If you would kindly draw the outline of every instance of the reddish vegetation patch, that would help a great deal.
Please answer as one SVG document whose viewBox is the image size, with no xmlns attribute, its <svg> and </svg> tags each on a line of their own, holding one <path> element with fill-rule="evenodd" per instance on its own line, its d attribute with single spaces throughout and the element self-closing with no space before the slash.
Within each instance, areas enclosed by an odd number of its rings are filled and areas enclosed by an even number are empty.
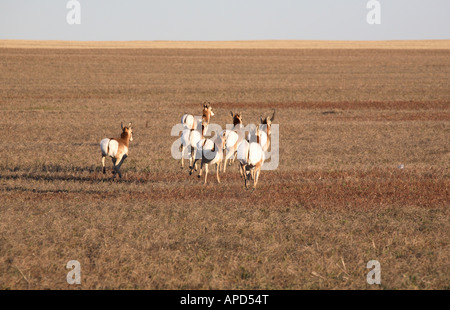
<svg viewBox="0 0 450 310">
<path fill-rule="evenodd" d="M 383 113 L 381 112 L 376 114 L 366 115 L 341 115 L 343 114 L 338 112 L 336 113 L 330 113 L 333 118 L 333 116 L 337 119 L 344 121 L 348 120 L 355 121 L 412 121 L 450 121 L 450 112 L 438 112 L 404 113 Z M 321 114 L 327 114 L 325 111 Z"/>
<path fill-rule="evenodd" d="M 259 102 L 217 102 L 213 105 L 219 108 L 230 109 L 248 108 L 269 109 L 289 109 L 312 110 L 325 110 L 331 113 L 338 111 L 345 110 L 410 110 L 414 111 L 419 110 L 430 110 L 435 109 L 446 110 L 450 110 L 450 101 L 424 101 L 420 102 L 414 101 L 372 102 L 370 101 L 356 101 L 354 102 L 279 102 L 275 103 Z M 192 107 L 197 107 L 199 104 L 188 104 Z"/>
<path fill-rule="evenodd" d="M 203 177 L 200 181 L 196 176 L 181 175 L 170 171 L 164 175 L 137 173 L 128 173 L 124 179 L 113 181 L 104 178 L 103 174 L 93 173 L 82 179 L 69 176 L 52 176 L 56 180 L 74 181 L 91 184 L 92 188 L 81 191 L 71 189 L 53 190 L 6 186 L 0 189 L 8 194 L 10 199 L 14 196 L 41 201 L 58 199 L 71 200 L 81 196 L 90 200 L 117 199 L 123 201 L 145 200 L 168 204 L 182 202 L 214 203 L 219 201 L 247 206 L 264 205 L 273 208 L 297 207 L 316 208 L 365 207 L 395 205 L 411 205 L 424 207 L 445 205 L 449 201 L 448 190 L 448 176 L 443 177 L 441 172 L 418 173 L 396 169 L 373 169 L 362 171 L 337 171 L 269 172 L 264 172 L 257 190 L 253 192 L 243 189 L 243 180 L 235 173 L 222 174 L 222 184 L 217 184 L 214 175 L 209 175 L 209 185 L 203 185 Z M 107 186 L 109 184 L 123 184 L 124 191 L 112 192 L 94 188 L 98 184 Z M 46 180 L 46 176 L 24 175 L 18 179 Z M 128 188 L 136 185 L 143 185 L 135 189 Z"/>
</svg>

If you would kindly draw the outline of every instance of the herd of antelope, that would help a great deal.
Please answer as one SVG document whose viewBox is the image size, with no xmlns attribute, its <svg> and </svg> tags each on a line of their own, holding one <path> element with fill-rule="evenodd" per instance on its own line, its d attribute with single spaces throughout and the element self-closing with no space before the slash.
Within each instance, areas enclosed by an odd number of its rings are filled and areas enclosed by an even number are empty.
<svg viewBox="0 0 450 310">
<path fill-rule="evenodd" d="M 253 179 L 253 189 L 256 189 L 261 170 L 265 160 L 265 152 L 269 149 L 271 140 L 271 125 L 275 116 L 275 111 L 264 118 L 260 116 L 260 124 L 253 133 L 249 133 L 245 136 L 242 114 L 230 112 L 233 123 L 232 129 L 224 129 L 211 138 L 205 138 L 211 118 L 215 115 L 209 102 L 203 105 L 202 117 L 197 119 L 192 114 L 184 114 L 181 119 L 183 130 L 181 136 L 181 167 L 184 168 L 184 154 L 187 149 L 190 153 L 189 162 L 189 174 L 192 175 L 193 171 L 199 171 L 197 178 L 201 178 L 204 167 L 205 172 L 204 184 L 206 184 L 209 169 L 209 165 L 216 165 L 216 174 L 217 182 L 221 183 L 219 174 L 221 170 L 225 173 L 227 164 L 231 166 L 237 158 L 239 165 L 239 172 L 244 181 L 244 185 L 247 190 L 249 184 Z M 122 122 L 121 126 L 122 132 L 120 138 L 104 138 L 100 143 L 103 173 L 106 173 L 105 164 L 105 157 L 112 157 L 114 178 L 118 175 L 122 177 L 120 170 L 121 166 L 128 155 L 129 142 L 133 140 L 131 123 L 124 127 Z M 200 162 L 200 167 L 198 170 L 198 162 Z"/>
</svg>

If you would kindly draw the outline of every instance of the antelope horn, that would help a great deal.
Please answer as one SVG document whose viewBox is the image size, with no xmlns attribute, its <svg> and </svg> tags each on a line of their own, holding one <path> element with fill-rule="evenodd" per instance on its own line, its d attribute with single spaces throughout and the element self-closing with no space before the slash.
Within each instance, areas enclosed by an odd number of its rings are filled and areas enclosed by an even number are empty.
<svg viewBox="0 0 450 310">
<path fill-rule="evenodd" d="M 274 108 L 273 113 L 271 119 L 272 123 L 273 122 L 275 115 L 275 110 Z"/>
<path fill-rule="evenodd" d="M 234 117 L 234 115 L 232 111 L 230 111 L 231 116 Z"/>
<path fill-rule="evenodd" d="M 121 122 L 121 128 L 123 131 L 123 122 Z"/>
</svg>

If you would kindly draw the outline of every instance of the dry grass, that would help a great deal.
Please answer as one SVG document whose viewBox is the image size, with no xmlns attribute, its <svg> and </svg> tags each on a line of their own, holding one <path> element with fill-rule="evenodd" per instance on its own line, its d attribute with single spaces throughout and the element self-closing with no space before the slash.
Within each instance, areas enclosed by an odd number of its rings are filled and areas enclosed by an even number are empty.
<svg viewBox="0 0 450 310">
<path fill-rule="evenodd" d="M 0 171 L 0 289 L 103 289 L 107 288 L 190 289 L 449 289 L 449 149 L 450 101 L 448 81 L 450 77 L 449 51 L 443 50 L 381 50 L 159 49 L 9 49 L 0 49 L 0 104 L 2 141 Z M 219 186 L 211 175 L 207 186 L 180 169 L 179 162 L 170 157 L 170 148 L 176 137 L 170 137 L 170 130 L 184 112 L 199 113 L 202 101 L 211 101 L 216 113 L 212 121 L 223 126 L 230 121 L 229 110 L 242 110 L 245 123 L 255 123 L 260 114 L 277 107 L 276 122 L 280 124 L 280 165 L 276 171 L 263 171 L 258 188 L 255 192 L 244 191 L 235 166 L 228 170 Z M 117 135 L 121 120 L 136 124 L 129 157 L 123 166 L 124 179 L 115 183 L 101 173 L 99 143 L 101 138 Z M 81 261 L 82 285 L 74 288 L 66 283 L 66 262 L 75 259 Z M 371 286 L 366 283 L 367 261 L 379 260 L 382 268 L 382 286 Z"/>
</svg>

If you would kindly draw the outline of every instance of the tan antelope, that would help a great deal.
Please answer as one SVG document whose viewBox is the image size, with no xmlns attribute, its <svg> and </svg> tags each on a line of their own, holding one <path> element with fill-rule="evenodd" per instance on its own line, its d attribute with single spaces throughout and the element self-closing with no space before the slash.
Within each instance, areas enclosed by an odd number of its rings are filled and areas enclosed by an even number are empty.
<svg viewBox="0 0 450 310">
<path fill-rule="evenodd" d="M 231 165 L 236 160 L 237 149 L 239 145 L 244 139 L 244 128 L 242 120 L 242 112 L 234 113 L 230 111 L 233 121 L 233 128 L 230 130 L 224 130 L 226 133 L 226 147 L 224 163 L 223 168 L 223 172 L 226 172 L 227 161 L 230 160 L 229 165 Z"/>
<path fill-rule="evenodd" d="M 204 133 L 206 133 L 210 120 L 211 116 L 215 115 L 209 102 L 203 104 L 202 119 L 196 121 L 194 116 L 189 114 L 184 114 L 181 120 L 184 129 L 181 136 L 181 143 L 180 150 L 182 155 L 181 162 L 181 167 L 184 168 L 184 160 L 183 155 L 186 148 L 190 146 L 191 155 L 189 161 L 189 167 L 191 168 L 194 163 L 194 159 L 196 152 L 196 147 L 198 143 L 201 139 Z M 195 170 L 197 170 L 197 166 L 195 166 Z"/>
<path fill-rule="evenodd" d="M 240 170 L 241 174 L 244 178 L 244 185 L 247 190 L 248 188 L 248 184 L 252 178 L 253 180 L 253 189 L 256 189 L 261 169 L 265 159 L 265 155 L 262 147 L 260 143 L 261 142 L 260 137 L 261 132 L 257 125 L 256 132 L 256 142 L 248 142 L 247 140 L 243 140 L 239 146 L 237 152 L 237 157 L 240 163 Z"/>
<path fill-rule="evenodd" d="M 197 127 L 201 126 L 201 120 L 195 120 L 194 116 L 193 115 L 185 114 L 182 118 L 182 123 L 184 128 L 181 135 L 181 140 L 180 151 L 182 156 L 181 159 L 181 168 L 184 168 L 184 153 L 186 148 L 190 145 L 191 135 L 195 135 L 195 130 L 196 132 Z M 189 162 L 189 166 L 193 165 L 192 164 L 192 160 L 190 157 Z M 191 150 L 192 152 L 192 147 Z"/>
<path fill-rule="evenodd" d="M 203 167 L 205 165 L 205 177 L 204 184 L 208 183 L 207 182 L 207 177 L 209 169 L 208 170 L 208 165 L 216 164 L 216 174 L 217 182 L 220 183 L 219 171 L 223 160 L 223 155 L 226 144 L 226 138 L 225 133 L 223 130 L 222 133 L 218 134 L 212 139 L 205 139 L 204 135 L 197 145 L 197 151 L 200 156 L 196 156 L 194 163 L 199 160 L 201 160 L 201 165 L 199 173 L 197 178 L 201 178 Z M 191 166 L 190 174 L 192 173 L 193 167 Z"/>
<path fill-rule="evenodd" d="M 268 115 L 263 119 L 261 115 L 260 120 L 262 129 L 260 132 L 260 143 L 264 152 L 265 152 L 269 149 L 271 142 L 271 126 L 275 116 L 275 108 L 271 117 Z"/>
<path fill-rule="evenodd" d="M 113 165 L 114 165 L 113 169 L 114 179 L 116 176 L 117 173 L 121 179 L 122 175 L 120 171 L 121 166 L 124 161 L 128 156 L 129 142 L 133 140 L 131 123 L 128 124 L 128 126 L 124 127 L 122 122 L 121 125 L 122 133 L 120 138 L 106 138 L 100 141 L 100 145 L 102 156 L 102 161 L 103 173 L 106 174 L 105 161 L 106 157 L 109 156 L 112 158 Z"/>
</svg>

